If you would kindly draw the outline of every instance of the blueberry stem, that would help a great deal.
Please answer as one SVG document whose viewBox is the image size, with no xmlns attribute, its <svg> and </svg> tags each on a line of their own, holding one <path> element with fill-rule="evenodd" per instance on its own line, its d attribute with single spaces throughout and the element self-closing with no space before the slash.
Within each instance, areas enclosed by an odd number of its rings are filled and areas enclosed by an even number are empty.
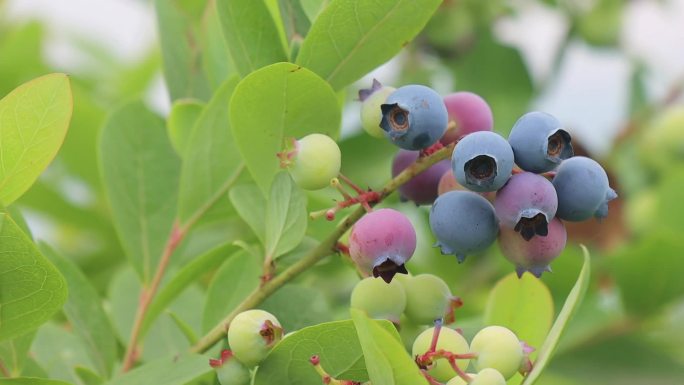
<svg viewBox="0 0 684 385">
<path fill-rule="evenodd" d="M 443 324 L 442 319 L 438 319 L 434 321 L 434 327 L 433 334 L 430 347 L 428 351 L 428 353 L 432 353 L 436 351 L 439 335 L 441 331 L 442 325 Z"/>
<path fill-rule="evenodd" d="M 207 333 L 199 339 L 197 343 L 190 348 L 190 352 L 205 352 L 213 346 L 223 338 L 233 318 L 242 312 L 256 307 L 281 287 L 323 259 L 337 252 L 337 244 L 339 240 L 351 227 L 357 221 L 367 212 L 363 207 L 358 207 L 334 229 L 330 235 L 307 253 L 298 261 L 280 273 L 262 286 L 256 289 L 250 294 L 230 313 Z M 426 170 L 434 164 L 451 156 L 456 143 L 452 143 L 428 156 L 420 158 L 387 183 L 379 192 L 375 192 L 378 196 L 378 200 L 370 203 L 376 204 L 416 176 Z"/>
</svg>

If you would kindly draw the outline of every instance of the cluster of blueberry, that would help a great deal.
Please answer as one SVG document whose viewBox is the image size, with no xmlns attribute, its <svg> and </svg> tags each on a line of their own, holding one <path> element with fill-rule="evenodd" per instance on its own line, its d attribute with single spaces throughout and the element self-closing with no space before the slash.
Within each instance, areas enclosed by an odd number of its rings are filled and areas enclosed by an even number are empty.
<svg viewBox="0 0 684 385">
<path fill-rule="evenodd" d="M 351 295 L 351 307 L 365 311 L 372 318 L 389 320 L 397 324 L 402 315 L 404 320 L 415 325 L 436 325 L 423 331 L 413 339 L 410 350 L 417 364 L 428 378 L 434 380 L 432 383 L 463 384 L 503 384 L 518 371 L 524 373 L 530 370 L 531 366 L 528 356 L 530 348 L 519 340 L 515 334 L 507 328 L 499 326 L 489 326 L 479 331 L 469 344 L 459 331 L 441 325 L 452 323 L 454 319 L 454 310 L 462 304 L 460 298 L 453 296 L 447 284 L 439 277 L 429 274 L 414 275 L 399 275 L 387 285 L 379 278 L 369 277 L 358 282 Z M 470 362 L 477 374 L 465 374 Z"/>
<path fill-rule="evenodd" d="M 373 87 L 359 92 L 362 103 L 361 119 L 364 129 L 372 136 L 384 136 L 400 148 L 392 164 L 392 175 L 396 176 L 430 148 L 457 142 L 451 159 L 439 162 L 400 188 L 401 198 L 420 204 L 431 204 L 430 225 L 443 254 L 454 254 L 461 263 L 467 255 L 483 251 L 497 239 L 504 256 L 516 265 L 518 276 L 527 270 L 538 277 L 549 268 L 549 263 L 564 249 L 567 235 L 562 221 L 582 221 L 593 217 L 604 218 L 608 211 L 607 203 L 618 195 L 609 187 L 606 173 L 598 163 L 586 157 L 574 156 L 570 136 L 554 116 L 541 112 L 528 112 L 516 122 L 507 140 L 493 131 L 493 119 L 491 109 L 481 97 L 469 92 L 458 92 L 442 98 L 430 88 L 420 85 L 409 85 L 394 89 L 374 82 Z M 363 252 L 351 255 L 362 265 L 373 262 L 373 275 L 391 278 L 393 271 L 404 272 L 403 265 L 412 253 L 413 238 L 404 236 L 410 232 L 397 212 L 387 211 L 376 215 L 372 222 L 388 226 L 394 222 L 393 229 L 384 228 L 377 240 L 393 237 L 403 245 L 396 250 L 375 250 L 383 247 L 361 235 Z M 394 244 L 385 243 L 387 248 L 394 248 Z M 359 242 L 353 236 L 352 245 Z"/>
</svg>

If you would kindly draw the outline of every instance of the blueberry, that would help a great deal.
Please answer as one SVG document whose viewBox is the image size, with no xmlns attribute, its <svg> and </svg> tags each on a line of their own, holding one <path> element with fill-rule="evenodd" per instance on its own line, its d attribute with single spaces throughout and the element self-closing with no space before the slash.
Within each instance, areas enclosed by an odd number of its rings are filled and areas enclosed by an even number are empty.
<svg viewBox="0 0 684 385">
<path fill-rule="evenodd" d="M 413 322 L 419 324 L 433 324 L 435 320 L 446 318 L 447 314 L 450 310 L 453 297 L 447 284 L 440 278 L 431 274 L 421 274 L 419 275 L 402 277 L 399 281 L 406 293 L 406 300 L 405 315 Z"/>
<path fill-rule="evenodd" d="M 476 374 L 472 374 L 471 377 L 472 379 L 467 383 L 459 376 L 455 377 L 449 381 L 446 385 L 506 385 L 506 380 L 500 372 L 495 369 L 489 368 L 484 368 Z"/>
<path fill-rule="evenodd" d="M 363 216 L 352 228 L 349 243 L 350 255 L 360 269 L 367 273 L 372 273 L 374 277 L 380 277 L 389 283 L 396 273 L 408 274 L 404 264 L 412 257 L 416 244 L 416 233 L 414 227 L 405 215 L 395 210 L 386 208 L 373 211 Z"/>
<path fill-rule="evenodd" d="M 545 236 L 538 236 L 526 241 L 519 236 L 514 230 L 501 226 L 498 241 L 503 256 L 515 265 L 518 277 L 521 277 L 524 272 L 528 271 L 537 277 L 541 276 L 543 272 L 550 271 L 549 264 L 562 252 L 565 247 L 567 239 L 567 235 L 564 224 L 557 218 L 553 218 L 548 225 L 548 234 Z"/>
<path fill-rule="evenodd" d="M 430 88 L 422 85 L 408 85 L 399 88 L 388 97 L 385 103 L 381 105 L 382 115 L 380 126 L 393 143 L 401 148 L 415 151 L 424 149 L 435 143 L 444 135 L 448 122 L 448 116 L 446 108 L 440 95 Z"/>
<path fill-rule="evenodd" d="M 447 95 L 443 99 L 448 112 L 449 126 L 447 131 L 440 140 L 442 144 L 446 145 L 451 143 L 470 133 L 478 131 L 492 131 L 493 127 L 493 117 L 491 109 L 485 100 L 478 95 L 470 92 L 458 92 Z"/>
<path fill-rule="evenodd" d="M 351 307 L 357 309 L 365 310 L 369 317 L 379 319 L 387 319 L 395 323 L 399 323 L 400 316 L 404 312 L 407 302 L 407 296 L 403 285 L 395 280 L 389 283 L 384 282 L 381 278 L 369 277 L 358 282 L 354 288 L 351 295 Z"/>
<path fill-rule="evenodd" d="M 436 163 L 426 170 L 414 177 L 408 182 L 399 187 L 399 192 L 402 200 L 412 201 L 419 205 L 428 204 L 432 204 L 438 195 L 438 187 L 440 179 L 445 172 L 451 168 L 448 160 L 444 160 Z M 392 168 L 392 176 L 395 177 L 402 171 L 417 160 L 419 155 L 419 151 L 410 151 L 401 149 L 396 155 L 393 161 Z"/>
<path fill-rule="evenodd" d="M 209 359 L 210 365 L 216 372 L 219 385 L 248 385 L 251 381 L 251 376 L 249 370 L 244 365 L 234 358 L 232 350 L 222 350 L 220 359 Z"/>
<path fill-rule="evenodd" d="M 321 134 L 310 134 L 296 141 L 291 165 L 289 171 L 294 181 L 300 188 L 308 190 L 317 190 L 329 186 L 331 180 L 339 175 L 341 164 L 341 152 L 336 142 L 328 136 Z"/>
<path fill-rule="evenodd" d="M 282 339 L 283 330 L 279 322 L 275 316 L 265 311 L 256 309 L 252 309 L 243 312 L 237 315 L 230 324 L 228 331 L 228 340 L 231 348 L 236 359 L 246 366 L 250 368 L 255 366 L 261 362 L 275 345 Z"/>
<path fill-rule="evenodd" d="M 498 221 L 492 204 L 478 194 L 467 191 L 450 191 L 438 197 L 431 209 L 429 220 L 432 231 L 437 239 L 436 246 L 440 247 L 442 254 L 454 254 L 460 262 L 464 261 L 466 255 L 484 250 L 490 246 L 496 238 L 498 233 Z"/>
<path fill-rule="evenodd" d="M 486 131 L 480 131 L 465 136 L 456 146 L 452 155 L 452 168 L 457 181 L 465 187 L 473 191 L 480 192 L 495 191 L 502 187 L 511 175 L 514 162 L 514 154 L 508 142 L 497 133 Z"/>
<path fill-rule="evenodd" d="M 381 104 L 384 103 L 389 95 L 397 89 L 383 85 L 374 78 L 371 88 L 359 90 L 359 99 L 362 103 L 360 111 L 360 116 L 363 129 L 370 135 L 374 137 L 382 138 L 385 136 L 385 132 L 380 128 L 380 123 L 382 119 Z"/>
<path fill-rule="evenodd" d="M 479 355 L 471 361 L 474 367 L 478 370 L 489 368 L 495 369 L 503 375 L 506 379 L 510 379 L 518 370 L 521 366 L 524 356 L 523 348 L 518 338 L 512 331 L 505 327 L 499 326 L 488 326 L 477 333 L 473 338 L 470 345 L 470 351 Z"/>
<path fill-rule="evenodd" d="M 436 346 L 437 350 L 444 350 L 456 354 L 463 354 L 468 352 L 469 348 L 467 340 L 461 334 L 455 330 L 447 327 L 442 327 L 439 333 Z M 446 359 L 435 359 L 427 369 L 428 374 L 441 382 L 447 381 L 457 374 Z M 412 349 L 412 356 L 415 357 L 425 354 L 429 349 L 431 345 L 435 331 L 434 326 L 422 332 L 415 340 Z M 460 368 L 467 368 L 469 361 L 468 359 L 457 359 L 456 362 Z"/>
<path fill-rule="evenodd" d="M 524 170 L 536 173 L 541 173 L 553 170 L 564 160 L 573 156 L 573 151 L 570 134 L 561 128 L 561 123 L 554 117 L 544 112 L 529 112 L 518 119 L 511 130 L 508 140 L 515 154 L 515 163 Z"/>
<path fill-rule="evenodd" d="M 556 215 L 562 219 L 570 221 L 582 221 L 592 217 L 603 218 L 607 216 L 608 210 L 608 202 L 617 197 L 616 191 L 610 188 L 606 171 L 595 161 L 587 157 L 577 156 L 564 161 L 560 166 L 552 182 L 556 190 L 558 198 L 558 210 Z"/>
<path fill-rule="evenodd" d="M 536 235 L 546 236 L 548 232 L 548 224 L 556 214 L 558 203 L 558 199 L 553 184 L 543 176 L 528 172 L 513 175 L 504 187 L 499 190 L 494 201 L 497 216 L 502 226 L 517 231 L 527 242 Z"/>
</svg>

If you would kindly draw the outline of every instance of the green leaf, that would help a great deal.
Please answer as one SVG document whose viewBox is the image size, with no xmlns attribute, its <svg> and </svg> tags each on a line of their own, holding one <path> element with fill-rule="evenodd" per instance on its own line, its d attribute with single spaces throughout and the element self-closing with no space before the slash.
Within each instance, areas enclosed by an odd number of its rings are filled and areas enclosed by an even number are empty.
<svg viewBox="0 0 684 385">
<path fill-rule="evenodd" d="M 176 203 L 180 162 L 169 141 L 163 121 L 147 109 L 139 102 L 133 102 L 118 109 L 111 115 L 103 130 L 100 141 L 100 163 L 103 180 L 112 211 L 115 226 L 123 247 L 131 263 L 144 283 L 149 282 L 161 256 L 171 230 L 176 210 Z"/>
<path fill-rule="evenodd" d="M 171 143 L 178 154 L 182 157 L 184 154 L 193 128 L 196 122 L 204 110 L 205 104 L 196 99 L 179 99 L 174 102 L 167 120 L 167 128 Z"/>
<path fill-rule="evenodd" d="M 368 381 L 362 350 L 352 320 L 345 320 L 326 323 L 304 328 L 288 335 L 278 344 L 260 365 L 254 380 L 254 385 L 267 385 L 276 384 L 283 385 L 316 384 L 321 383 L 321 379 L 309 362 L 310 356 L 319 355 L 322 367 L 332 376 L 339 379 L 352 380 L 363 382 Z M 382 322 L 378 324 L 389 333 L 396 332 L 394 326 L 388 322 Z"/>
<path fill-rule="evenodd" d="M 98 372 L 105 378 L 111 374 L 112 366 L 118 359 L 117 344 L 114 332 L 108 318 L 101 306 L 100 297 L 87 278 L 73 262 L 59 255 L 46 244 L 40 244 L 40 248 L 43 252 L 60 271 L 64 277 L 69 287 L 74 288 L 69 291 L 67 300 L 64 306 L 64 311 L 73 328 L 75 335 L 80 338 Z"/>
<path fill-rule="evenodd" d="M 203 70 L 212 89 L 215 90 L 223 84 L 231 75 L 237 73 L 223 35 L 222 28 L 216 7 L 216 1 L 209 1 L 202 25 L 202 37 L 201 42 L 203 55 L 202 62 Z"/>
<path fill-rule="evenodd" d="M 236 307 L 241 301 L 259 285 L 260 281 L 259 277 L 262 273 L 260 261 L 252 255 L 242 250 L 236 252 L 223 264 L 214 277 L 209 287 L 207 292 L 202 325 L 202 330 L 207 331 L 211 329 Z"/>
<path fill-rule="evenodd" d="M 80 381 L 85 385 L 101 385 L 105 382 L 103 379 L 90 369 L 83 367 L 75 367 L 74 370 Z"/>
<path fill-rule="evenodd" d="M 67 297 L 67 287 L 64 278 L 54 266 L 41 254 L 33 243 L 6 213 L 0 213 L 0 255 L 2 255 L 2 264 L 0 264 L 0 341 L 16 337 L 31 331 L 50 319 L 55 312 L 61 309 Z"/>
<path fill-rule="evenodd" d="M 485 325 L 495 325 L 504 326 L 516 333 L 517 337 L 533 347 L 540 347 L 544 340 L 553 322 L 554 312 L 553 300 L 550 291 L 541 280 L 528 273 L 519 278 L 515 273 L 511 273 L 499 281 L 491 291 L 486 307 L 484 319 Z"/>
<path fill-rule="evenodd" d="M 68 383 L 61 381 L 48 379 L 36 378 L 31 378 L 23 377 L 21 378 L 0 379 L 0 385 L 72 385 Z"/>
<path fill-rule="evenodd" d="M 534 364 L 532 371 L 526 376 L 524 382 L 520 385 L 530 385 L 534 384 L 548 364 L 554 352 L 562 333 L 584 297 L 590 282 L 590 269 L 591 263 L 589 253 L 586 247 L 582 246 L 584 254 L 584 263 L 576 282 L 569 294 L 545 341 L 538 351 L 538 356 Z"/>
<path fill-rule="evenodd" d="M 27 356 L 29 349 L 36 333 L 30 332 L 12 339 L 4 341 L 0 344 L 0 360 L 5 366 L 12 376 L 19 376 L 22 372 Z"/>
<path fill-rule="evenodd" d="M 305 327 L 327 322 L 332 320 L 331 310 L 322 291 L 314 288 L 294 284 L 290 284 L 282 287 L 260 305 L 260 308 L 276 315 L 281 324 L 286 331 L 298 330 Z"/>
<path fill-rule="evenodd" d="M 306 35 L 311 25 L 310 21 L 305 12 L 300 0 L 278 0 L 278 4 L 283 22 L 284 28 L 288 41 L 291 41 L 301 39 Z"/>
<path fill-rule="evenodd" d="M 156 384 L 173 385 L 183 385 L 198 378 L 213 372 L 213 369 L 209 366 L 207 357 L 192 354 L 178 357 L 172 357 L 160 359 L 141 366 L 121 376 L 106 383 L 106 385 L 148 385 L 152 383 Z"/>
<path fill-rule="evenodd" d="M 375 385 L 408 385 L 427 384 L 426 380 L 422 375 L 412 359 L 406 352 L 401 341 L 398 336 L 382 328 L 379 322 L 371 319 L 361 311 L 354 309 L 350 310 L 362 349 L 370 380 Z"/>
<path fill-rule="evenodd" d="M 74 369 L 76 367 L 86 367 L 90 369 L 95 370 L 89 353 L 83 344 L 81 339 L 74 335 L 73 331 L 67 329 L 65 325 L 58 325 L 52 322 L 49 322 L 38 329 L 30 354 L 45 372 L 45 377 L 78 383 L 78 378 Z"/>
<path fill-rule="evenodd" d="M 185 2 L 178 0 L 157 0 L 155 2 L 164 70 L 165 79 L 172 100 L 188 97 L 193 97 L 203 100 L 209 99 L 210 92 L 208 83 L 201 69 L 201 53 L 196 43 L 199 37 L 198 25 L 200 16 L 185 6 Z M 197 7 L 202 8 L 207 0 L 195 1 Z"/>
<path fill-rule="evenodd" d="M 197 281 L 199 277 L 215 269 L 223 263 L 237 248 L 232 245 L 222 245 L 213 249 L 190 262 L 179 271 L 175 275 L 169 282 L 165 284 L 155 297 L 149 307 L 141 328 L 140 335 L 143 336 L 148 332 L 149 328 L 161 313 L 168 308 L 169 304 L 175 299 L 187 288 L 192 284 Z"/>
<path fill-rule="evenodd" d="M 273 176 L 279 171 L 279 163 L 276 154 L 282 150 L 287 138 L 300 138 L 311 133 L 323 133 L 335 138 L 340 128 L 341 115 L 336 96 L 330 86 L 309 70 L 290 63 L 278 63 L 258 70 L 246 77 L 238 84 L 230 104 L 230 121 L 234 137 L 245 162 L 254 179 L 264 193 L 268 192 Z"/>
<path fill-rule="evenodd" d="M 331 2 L 316 19 L 302 45 L 296 63 L 310 69 L 330 83 L 335 90 L 345 87 L 393 57 L 421 31 L 441 3 L 440 0 L 337 0 Z"/>
<path fill-rule="evenodd" d="M 263 1 L 243 0 L 233 0 L 229 1 L 217 1 L 217 8 L 227 45 L 236 68 L 240 74 L 244 76 L 266 65 L 287 60 L 287 55 L 277 27 L 272 16 Z"/>
<path fill-rule="evenodd" d="M 265 243 L 266 256 L 274 260 L 295 248 L 301 241 L 305 234 L 307 226 L 306 196 L 303 192 L 294 182 L 287 172 L 277 174 L 271 186 L 270 198 L 267 203 L 265 226 L 266 224 Z"/>
<path fill-rule="evenodd" d="M 240 155 L 231 134 L 227 107 L 237 83 L 237 78 L 233 77 L 220 87 L 198 120 L 189 139 L 181 172 L 181 179 L 179 201 L 179 217 L 182 227 L 189 227 L 194 223 L 218 201 L 222 199 L 228 200 L 228 191 L 242 171 L 243 165 Z"/>
<path fill-rule="evenodd" d="M 23 84 L 0 100 L 0 202 L 7 207 L 23 194 L 35 181 L 56 155 L 64 140 L 72 114 L 72 96 L 69 79 L 66 74 L 49 74 Z"/>
<path fill-rule="evenodd" d="M 265 222 L 267 202 L 262 192 L 257 185 L 250 184 L 236 186 L 231 189 L 229 195 L 231 202 L 240 216 L 248 225 L 260 241 L 262 245 L 265 244 L 266 223 Z"/>
<path fill-rule="evenodd" d="M 170 311 L 167 313 L 178 329 L 185 337 L 189 345 L 195 344 L 197 340 L 197 336 L 192 327 L 184 320 L 178 316 L 174 313 Z"/>
</svg>

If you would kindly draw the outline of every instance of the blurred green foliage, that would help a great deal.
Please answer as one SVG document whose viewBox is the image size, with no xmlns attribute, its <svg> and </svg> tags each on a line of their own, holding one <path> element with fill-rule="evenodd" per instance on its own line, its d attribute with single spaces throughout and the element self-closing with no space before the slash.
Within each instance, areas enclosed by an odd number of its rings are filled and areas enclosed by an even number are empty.
<svg viewBox="0 0 684 385">
<path fill-rule="evenodd" d="M 619 194 L 605 223 L 591 222 L 584 231 L 570 229 L 571 244 L 552 266 L 555 273 L 542 276 L 558 312 L 581 270 L 582 254 L 577 242 L 586 242 L 593 254 L 593 274 L 588 295 L 561 341 L 559 352 L 538 383 L 548 385 L 602 384 L 678 384 L 684 376 L 684 212 L 681 192 L 684 185 L 684 107 L 645 96 L 641 77 L 636 77 L 630 86 L 633 109 L 624 118 L 628 123 L 607 157 L 602 159 Z M 8 208 L 20 227 L 23 213 L 35 237 L 46 241 L 59 252 L 53 256 L 71 272 L 74 263 L 84 274 L 69 274 L 66 279 L 91 285 L 78 300 L 89 301 L 99 294 L 117 340 L 101 354 L 121 354 L 130 331 L 141 283 L 149 280 L 149 267 L 137 262 L 135 271 L 126 265 L 126 256 L 138 231 L 125 222 L 125 212 L 111 212 L 107 202 L 117 200 L 113 186 L 105 186 L 96 151 L 107 116 L 136 134 L 145 117 L 160 138 L 166 136 L 162 119 L 138 101 L 120 109 L 125 101 L 142 99 L 161 70 L 164 74 L 171 101 L 176 101 L 169 126 L 172 138 L 163 145 L 186 160 L 183 145 L 193 141 L 188 132 L 194 122 L 202 122 L 213 107 L 212 96 L 231 75 L 244 74 L 261 66 L 245 57 L 238 60 L 222 39 L 219 17 L 232 17 L 230 7 L 215 9 L 214 1 L 155 1 L 161 41 L 136 62 L 124 62 L 96 41 L 73 41 L 98 64 L 70 73 L 74 96 L 73 118 L 66 140 L 55 161 L 23 197 Z M 444 1 L 417 39 L 403 49 L 396 85 L 416 82 L 432 85 L 436 74 L 448 74 L 456 89 L 479 93 L 492 105 L 496 130 L 505 136 L 513 123 L 545 89 L 545 84 L 535 84 L 520 51 L 499 41 L 493 23 L 515 11 L 504 1 Z M 225 194 L 225 206 L 193 229 L 175 254 L 165 285 L 190 261 L 214 249 L 226 254 L 224 265 L 211 271 L 196 267 L 197 283 L 180 285 L 182 293 L 149 327 L 142 362 L 163 361 L 168 354 L 184 352 L 190 344 L 175 318 L 200 335 L 238 303 L 240 298 L 221 295 L 221 291 L 245 295 L 252 286 L 237 285 L 239 279 L 253 278 L 261 270 L 249 253 L 259 235 L 245 215 L 257 213 L 231 209 Z M 414 273 L 430 272 L 444 278 L 465 303 L 456 316 L 466 333 L 482 323 L 492 286 L 512 269 L 495 248 L 460 265 L 433 249 L 426 208 L 400 202 L 393 196 L 382 205 L 398 207 L 410 217 L 418 232 L 418 249 L 408 268 Z M 0 358 L 13 374 L 47 376 L 85 385 L 85 378 L 111 370 L 90 354 L 75 330 L 75 315 L 68 310 L 33 334 L 0 343 Z M 298 328 L 330 320 L 348 319 L 348 298 L 357 277 L 350 263 L 334 256 L 317 265 L 263 305 L 281 314 L 286 327 Z M 0 96 L 34 77 L 61 70 L 44 57 L 48 41 L 46 25 L 38 21 L 18 22 L 4 18 L 0 1 Z M 585 10 L 573 5 L 573 1 L 542 1 L 566 15 L 571 22 L 565 42 L 581 40 L 605 50 L 620 49 L 618 35 L 625 1 L 599 0 Z M 341 139 L 343 173 L 364 187 L 377 188 L 389 178 L 393 145 L 371 138 L 358 129 Z M 273 12 L 295 12 L 295 23 L 278 26 L 280 33 L 269 37 L 277 55 L 264 63 L 297 55 L 279 51 L 309 29 L 301 14 L 313 21 L 325 1 L 302 1 L 302 10 L 286 8 L 287 2 L 268 0 L 240 22 L 271 22 Z M 304 250 L 331 231 L 333 224 L 322 220 L 310 222 L 303 246 L 281 256 L 279 269 L 298 259 Z M 346 66 L 329 74 L 336 91 L 381 63 L 363 62 L 361 68 Z M 333 191 L 309 193 L 309 211 L 330 207 Z M 176 373 L 203 375 L 207 370 L 204 358 L 192 357 Z M 154 204 L 175 201 L 174 193 L 160 183 Z M 150 383 L 133 374 L 119 379 L 120 384 Z M 170 218 L 165 218 L 157 230 L 162 243 L 170 227 Z M 330 86 L 309 97 L 334 101 Z M 258 199 L 233 189 L 229 200 Z M 108 156 L 126 157 L 126 148 L 110 148 Z M 302 308 L 285 305 L 294 298 L 301 298 Z M 161 376 L 165 371 L 150 364 L 150 373 Z M 301 46 L 303 65 L 311 48 Z M 326 72 L 328 63 L 314 64 L 315 69 Z M 348 95 L 343 102 L 348 106 L 356 102 Z M 127 207 L 126 197 L 120 195 L 121 207 Z M 224 246 L 239 238 L 239 246 Z M 193 111 L 180 111 L 184 102 Z M 204 377 L 194 383 L 211 383 Z M 211 118 L 222 119 L 220 110 Z M 132 188 L 135 180 L 122 184 Z M 22 358 L 31 345 L 29 358 Z M 244 189 L 246 177 L 237 186 Z M 266 123 L 270 112 L 263 111 Z"/>
</svg>

